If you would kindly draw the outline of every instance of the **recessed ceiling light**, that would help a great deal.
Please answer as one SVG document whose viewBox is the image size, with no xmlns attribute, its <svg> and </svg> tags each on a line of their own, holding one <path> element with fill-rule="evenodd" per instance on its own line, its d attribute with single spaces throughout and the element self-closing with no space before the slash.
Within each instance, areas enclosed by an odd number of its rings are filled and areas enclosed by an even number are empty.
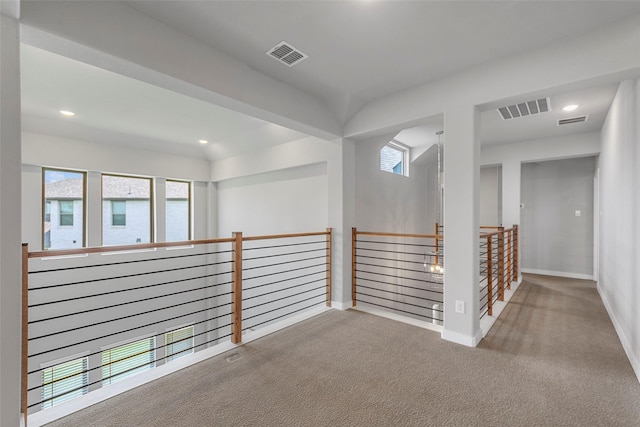
<svg viewBox="0 0 640 427">
<path fill-rule="evenodd" d="M 578 105 L 574 104 L 570 105 L 568 105 L 564 107 L 563 106 L 563 111 L 567 111 L 568 112 L 576 110 L 578 107 Z"/>
<path fill-rule="evenodd" d="M 72 117 L 75 116 L 75 113 L 71 111 L 65 110 L 60 110 L 59 113 L 64 116 L 68 117 Z"/>
<path fill-rule="evenodd" d="M 201 144 L 207 144 L 208 142 L 207 140 L 201 139 L 197 141 Z"/>
</svg>

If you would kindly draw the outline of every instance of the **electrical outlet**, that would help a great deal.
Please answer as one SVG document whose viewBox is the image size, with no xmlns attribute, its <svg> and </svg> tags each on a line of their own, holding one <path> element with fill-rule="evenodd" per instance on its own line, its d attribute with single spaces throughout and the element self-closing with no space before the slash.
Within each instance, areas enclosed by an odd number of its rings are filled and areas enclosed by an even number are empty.
<svg viewBox="0 0 640 427">
<path fill-rule="evenodd" d="M 582 211 L 580 210 L 575 210 L 575 215 L 576 217 L 580 217 L 582 213 Z"/>
<path fill-rule="evenodd" d="M 464 314 L 465 310 L 465 305 L 464 301 L 456 300 L 455 305 L 455 309 L 456 313 L 459 313 Z"/>
</svg>

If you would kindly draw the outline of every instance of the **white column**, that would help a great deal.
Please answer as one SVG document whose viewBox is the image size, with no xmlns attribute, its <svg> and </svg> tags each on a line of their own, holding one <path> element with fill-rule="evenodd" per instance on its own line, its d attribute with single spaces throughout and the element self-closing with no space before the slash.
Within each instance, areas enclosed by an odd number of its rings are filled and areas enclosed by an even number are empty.
<svg viewBox="0 0 640 427">
<path fill-rule="evenodd" d="M 155 236 L 151 241 L 158 242 L 166 242 L 166 178 L 155 178 L 155 196 L 154 203 L 155 207 L 154 211 L 155 213 L 154 226 Z"/>
<path fill-rule="evenodd" d="M 468 346 L 476 346 L 482 337 L 479 325 L 479 250 L 478 246 L 479 240 L 479 113 L 473 105 L 450 106 L 445 112 L 444 155 L 444 226 L 445 244 L 444 329 L 442 335 L 444 339 Z"/>
<path fill-rule="evenodd" d="M 333 228 L 332 275 L 332 304 L 335 308 L 346 309 L 352 306 L 351 289 L 351 229 L 355 223 L 355 143 L 349 140 L 343 139 L 328 147 L 330 151 L 327 174 L 329 191 L 328 204 L 328 225 Z"/>
<path fill-rule="evenodd" d="M 0 404 L 0 426 L 20 426 L 21 320 L 21 132 L 19 26 L 18 19 L 19 3 L 1 1 L 0 6 L 0 193 L 2 198 L 0 204 Z"/>
<path fill-rule="evenodd" d="M 86 206 L 86 218 L 87 222 L 86 227 L 87 237 L 86 246 L 91 247 L 102 246 L 103 215 L 102 200 L 102 176 L 100 172 L 90 171 L 87 174 L 87 200 L 85 200 Z"/>
</svg>

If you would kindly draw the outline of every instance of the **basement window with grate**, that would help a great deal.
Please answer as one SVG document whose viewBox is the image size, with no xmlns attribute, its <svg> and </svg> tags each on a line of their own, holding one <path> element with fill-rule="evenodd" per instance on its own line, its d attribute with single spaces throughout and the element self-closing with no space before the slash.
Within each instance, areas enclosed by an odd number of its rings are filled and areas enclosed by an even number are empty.
<svg viewBox="0 0 640 427">
<path fill-rule="evenodd" d="M 391 141 L 384 146 L 380 151 L 380 170 L 403 176 L 408 176 L 408 162 L 409 148 L 395 141 Z"/>
<path fill-rule="evenodd" d="M 165 343 L 166 361 L 169 362 L 179 358 L 188 354 L 192 354 L 194 351 L 194 325 L 175 330 L 165 333 Z"/>
<path fill-rule="evenodd" d="M 58 404 L 72 399 L 85 394 L 88 392 L 88 357 L 82 357 L 52 366 L 47 368 L 42 371 L 42 409 L 46 409 Z"/>
<path fill-rule="evenodd" d="M 102 351 L 102 385 L 104 386 L 112 384 L 132 375 L 151 369 L 155 366 L 154 348 L 155 346 L 155 337 L 150 337 L 106 350 Z"/>
</svg>

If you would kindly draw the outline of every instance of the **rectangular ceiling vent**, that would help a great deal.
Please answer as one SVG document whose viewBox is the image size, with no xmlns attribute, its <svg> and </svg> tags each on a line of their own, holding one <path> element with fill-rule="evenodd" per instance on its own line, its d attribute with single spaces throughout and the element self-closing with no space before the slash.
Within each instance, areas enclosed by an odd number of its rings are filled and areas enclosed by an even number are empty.
<svg viewBox="0 0 640 427">
<path fill-rule="evenodd" d="M 268 55 L 276 59 L 281 62 L 290 67 L 299 63 L 309 56 L 299 50 L 295 48 L 290 44 L 286 42 L 281 42 L 265 53 Z"/>
<path fill-rule="evenodd" d="M 559 119 L 557 122 L 558 126 L 570 124 L 579 123 L 587 121 L 588 116 L 584 115 L 586 116 L 582 116 L 564 119 Z"/>
<path fill-rule="evenodd" d="M 497 110 L 501 117 L 505 120 L 539 114 L 550 111 L 550 105 L 549 98 L 542 98 L 535 100 L 529 101 L 507 106 L 498 108 Z"/>
</svg>

